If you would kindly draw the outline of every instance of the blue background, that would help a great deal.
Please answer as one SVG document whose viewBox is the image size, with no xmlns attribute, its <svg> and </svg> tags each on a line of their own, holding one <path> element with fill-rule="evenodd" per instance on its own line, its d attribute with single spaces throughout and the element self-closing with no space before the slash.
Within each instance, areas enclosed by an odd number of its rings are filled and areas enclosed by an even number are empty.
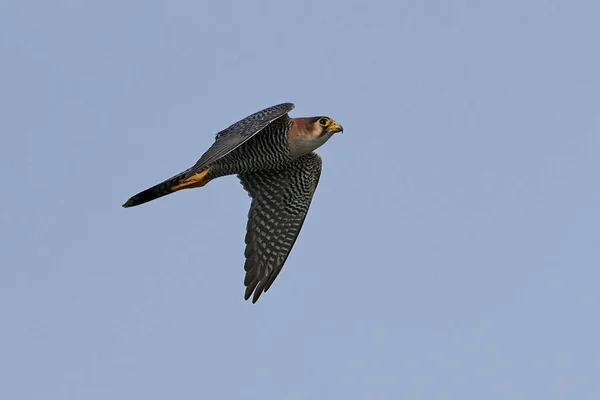
<svg viewBox="0 0 600 400">
<path fill-rule="evenodd" d="M 252 1 L 5 1 L 0 4 L 0 179 L 0 399 L 327 399 L 600 399 L 600 333 L 598 284 L 600 280 L 600 112 L 600 4 L 596 1 Z M 201 189 L 184 191 L 134 209 L 120 208 L 126 198 L 191 166 L 212 143 L 215 133 L 256 110 L 287 101 L 297 104 L 292 116 L 329 115 L 345 128 L 318 151 L 324 159 L 323 174 L 306 223 L 280 277 L 256 305 L 243 301 L 243 242 L 249 199 L 235 177 L 222 178 Z"/>
</svg>

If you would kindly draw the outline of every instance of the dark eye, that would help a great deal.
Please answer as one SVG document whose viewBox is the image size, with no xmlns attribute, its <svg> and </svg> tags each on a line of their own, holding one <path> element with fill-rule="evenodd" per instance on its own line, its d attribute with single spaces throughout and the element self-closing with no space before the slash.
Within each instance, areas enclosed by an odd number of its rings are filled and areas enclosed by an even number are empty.
<svg viewBox="0 0 600 400">
<path fill-rule="evenodd" d="M 328 120 L 326 118 L 322 118 L 319 120 L 319 124 L 323 126 L 326 126 L 328 124 Z"/>
</svg>

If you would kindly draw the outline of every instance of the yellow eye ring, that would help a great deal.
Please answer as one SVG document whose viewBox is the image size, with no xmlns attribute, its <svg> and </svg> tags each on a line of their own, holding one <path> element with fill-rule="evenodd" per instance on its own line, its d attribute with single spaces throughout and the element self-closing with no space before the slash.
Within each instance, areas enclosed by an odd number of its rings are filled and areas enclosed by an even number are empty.
<svg viewBox="0 0 600 400">
<path fill-rule="evenodd" d="M 319 119 L 318 123 L 322 126 L 327 126 L 329 124 L 329 120 L 325 118 L 320 118 L 322 119 Z"/>
</svg>

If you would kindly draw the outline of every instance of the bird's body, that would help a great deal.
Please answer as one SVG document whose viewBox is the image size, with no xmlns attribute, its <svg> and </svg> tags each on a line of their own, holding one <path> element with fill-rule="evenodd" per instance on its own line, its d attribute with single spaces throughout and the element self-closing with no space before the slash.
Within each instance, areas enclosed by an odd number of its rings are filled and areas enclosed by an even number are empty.
<svg viewBox="0 0 600 400">
<path fill-rule="evenodd" d="M 295 106 L 289 102 L 257 112 L 216 134 L 215 142 L 191 168 L 130 198 L 123 206 L 128 207 L 139 205 L 182 189 L 205 186 L 210 180 L 223 176 L 236 174 L 253 200 L 248 218 L 245 253 L 246 259 L 245 270 L 246 300 L 254 293 L 253 302 L 257 301 L 261 294 L 267 291 L 283 266 L 301 228 L 319 179 L 321 170 L 321 159 L 313 150 L 326 142 L 334 133 L 342 131 L 342 127 L 328 117 L 300 118 L 292 119 L 286 114 Z"/>
<path fill-rule="evenodd" d="M 281 167 L 293 161 L 289 149 L 289 141 L 288 136 L 290 121 L 280 118 L 263 129 L 249 140 L 214 163 L 207 167 L 211 169 L 208 175 L 211 179 L 223 176 L 235 174 L 240 174 Z"/>
</svg>

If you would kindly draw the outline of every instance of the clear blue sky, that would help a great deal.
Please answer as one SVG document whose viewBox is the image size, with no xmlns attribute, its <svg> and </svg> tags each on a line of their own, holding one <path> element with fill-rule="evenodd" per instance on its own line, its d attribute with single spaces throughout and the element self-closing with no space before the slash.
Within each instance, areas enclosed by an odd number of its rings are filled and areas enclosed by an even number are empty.
<svg viewBox="0 0 600 400">
<path fill-rule="evenodd" d="M 596 1 L 213 1 L 8 1 L 0 3 L 0 178 L 0 398 L 13 400 L 176 399 L 600 399 L 600 111 L 600 4 Z M 216 132 L 251 113 L 283 101 L 297 104 L 292 116 L 329 115 L 346 129 L 319 150 L 325 162 L 320 184 L 301 235 L 278 280 L 256 305 L 243 301 L 243 243 L 249 199 L 234 176 L 220 179 L 201 189 L 184 191 L 131 210 L 120 206 L 130 196 L 192 165 L 213 141 Z"/>
</svg>

